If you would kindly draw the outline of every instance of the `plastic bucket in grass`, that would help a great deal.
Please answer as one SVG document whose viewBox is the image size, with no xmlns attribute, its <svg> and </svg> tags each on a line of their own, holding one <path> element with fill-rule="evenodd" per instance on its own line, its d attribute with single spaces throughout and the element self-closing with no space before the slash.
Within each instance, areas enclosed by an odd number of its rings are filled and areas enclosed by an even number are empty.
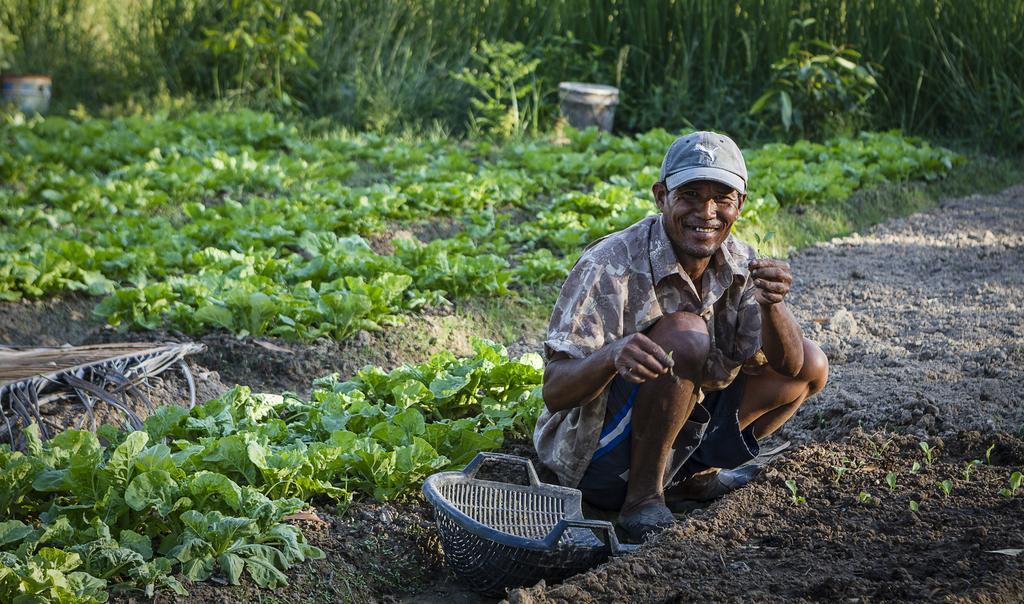
<svg viewBox="0 0 1024 604">
<path fill-rule="evenodd" d="M 0 95 L 6 103 L 12 103 L 25 113 L 46 113 L 49 107 L 51 95 L 52 84 L 50 76 L 36 75 L 4 75 L 0 80 Z"/>
<path fill-rule="evenodd" d="M 575 82 L 562 82 L 559 86 L 559 90 L 561 113 L 574 128 L 583 129 L 592 126 L 596 126 L 605 131 L 612 131 L 615 108 L 619 101 L 619 90 L 614 87 L 605 85 Z"/>
</svg>

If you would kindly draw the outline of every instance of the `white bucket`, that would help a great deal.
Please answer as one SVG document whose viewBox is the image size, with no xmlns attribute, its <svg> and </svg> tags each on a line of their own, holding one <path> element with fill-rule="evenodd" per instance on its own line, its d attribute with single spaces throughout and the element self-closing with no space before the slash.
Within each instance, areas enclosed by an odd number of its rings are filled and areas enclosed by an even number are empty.
<svg viewBox="0 0 1024 604">
<path fill-rule="evenodd" d="M 52 84 L 50 77 L 39 75 L 5 75 L 0 82 L 0 93 L 5 102 L 14 103 L 23 113 L 47 113 L 50 104 Z"/>
<path fill-rule="evenodd" d="M 572 127 L 582 129 L 592 126 L 596 126 L 605 131 L 612 131 L 615 107 L 619 101 L 619 90 L 611 86 L 596 84 L 573 82 L 562 82 L 559 86 L 560 103 L 561 111 Z"/>
</svg>

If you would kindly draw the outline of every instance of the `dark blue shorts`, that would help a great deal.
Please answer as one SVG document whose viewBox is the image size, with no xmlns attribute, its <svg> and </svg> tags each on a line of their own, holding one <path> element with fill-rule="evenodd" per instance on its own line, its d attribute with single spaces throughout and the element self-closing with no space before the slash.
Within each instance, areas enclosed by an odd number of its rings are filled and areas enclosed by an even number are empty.
<svg viewBox="0 0 1024 604">
<path fill-rule="evenodd" d="M 725 390 L 706 393 L 703 401 L 697 404 L 678 435 L 673 446 L 664 481 L 665 488 L 702 470 L 712 467 L 732 469 L 756 457 L 759 451 L 759 445 L 750 428 L 739 430 L 738 407 L 743 395 L 746 379 L 741 372 Z M 626 497 L 631 455 L 631 411 L 640 386 L 616 376 L 610 384 L 605 419 L 598 446 L 578 487 L 589 504 L 602 509 L 619 510 Z"/>
</svg>

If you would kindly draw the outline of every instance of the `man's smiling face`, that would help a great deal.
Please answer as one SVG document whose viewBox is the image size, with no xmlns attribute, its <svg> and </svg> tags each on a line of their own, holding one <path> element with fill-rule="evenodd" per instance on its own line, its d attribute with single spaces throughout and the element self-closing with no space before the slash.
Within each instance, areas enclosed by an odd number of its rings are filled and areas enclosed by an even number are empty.
<svg viewBox="0 0 1024 604">
<path fill-rule="evenodd" d="M 730 186 L 710 180 L 690 181 L 668 192 L 663 182 L 654 183 L 653 191 L 658 207 L 663 213 L 665 230 L 677 253 L 699 259 L 712 257 L 728 236 L 732 225 L 739 216 L 745 197 Z"/>
</svg>

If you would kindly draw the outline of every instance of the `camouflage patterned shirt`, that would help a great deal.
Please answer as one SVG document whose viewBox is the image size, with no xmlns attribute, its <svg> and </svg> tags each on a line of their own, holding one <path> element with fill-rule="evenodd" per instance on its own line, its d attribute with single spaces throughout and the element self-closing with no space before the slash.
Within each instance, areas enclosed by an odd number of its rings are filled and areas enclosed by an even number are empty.
<svg viewBox="0 0 1024 604">
<path fill-rule="evenodd" d="M 752 247 L 730 235 L 712 258 L 701 278 L 700 294 L 679 263 L 659 215 L 646 218 L 587 247 L 563 285 L 550 320 L 545 349 L 548 360 L 558 351 L 575 358 L 585 358 L 610 342 L 651 327 L 663 315 L 680 311 L 698 314 L 707 322 L 711 345 L 700 390 L 695 395 L 702 399 L 704 391 L 721 390 L 731 383 L 744 363 L 764 364 L 760 348 L 761 315 L 747 265 L 756 255 Z M 604 418 L 607 392 L 589 403 L 553 413 L 544 408 L 535 428 L 534 441 L 541 461 L 558 474 L 561 484 L 574 487 L 580 481 L 597 446 Z"/>
</svg>

